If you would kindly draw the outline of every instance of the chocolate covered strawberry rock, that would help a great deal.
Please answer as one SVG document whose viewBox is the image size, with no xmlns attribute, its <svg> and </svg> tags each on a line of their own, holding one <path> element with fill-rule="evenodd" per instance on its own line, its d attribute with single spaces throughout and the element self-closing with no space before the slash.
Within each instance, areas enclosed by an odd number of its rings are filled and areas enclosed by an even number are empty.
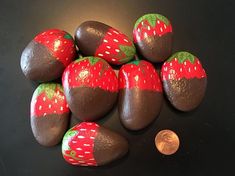
<svg viewBox="0 0 235 176">
<path fill-rule="evenodd" d="M 146 14 L 138 19 L 135 24 L 134 28 L 133 33 L 134 42 L 140 54 L 150 61 L 153 62 L 161 62 L 165 60 L 169 57 L 170 57 L 172 50 L 172 27 L 170 22 L 167 18 L 162 15 L 158 14 Z"/>
<path fill-rule="evenodd" d="M 100 126 L 98 124 L 89 122 L 83 122 L 79 124 L 68 130 L 63 139 L 62 146 L 62 153 L 65 160 L 69 163 L 73 165 L 84 166 L 98 166 L 107 164 L 115 160 L 124 156 L 128 151 L 128 143 L 126 139 L 118 134 L 110 130 Z"/>
<path fill-rule="evenodd" d="M 201 102 L 204 96 L 206 90 L 207 82 L 207 77 L 206 73 L 201 64 L 198 58 L 190 53 L 186 52 L 177 52 L 168 59 L 163 65 L 161 71 L 161 75 L 165 92 L 169 100 L 174 107 L 179 110 L 184 111 L 189 111 L 196 108 Z"/>
<path fill-rule="evenodd" d="M 119 100 L 118 105 L 119 113 L 121 121 L 126 128 L 132 130 L 139 130 L 144 128 L 152 122 L 158 115 L 160 111 L 162 102 L 162 85 L 158 74 L 152 64 L 146 61 L 142 60 L 136 60 L 138 61 L 133 61 L 129 63 L 122 66 L 119 72 Z"/>
<path fill-rule="evenodd" d="M 75 35 L 75 40 L 77 45 L 82 53 L 86 56 L 91 56 L 89 55 L 97 56 L 104 59 L 111 64 L 119 65 L 125 63 L 129 61 L 134 57 L 135 53 L 135 48 L 133 44 L 130 39 L 119 31 L 103 23 L 95 21 L 87 21 L 83 23 L 77 28 Z"/>
<path fill-rule="evenodd" d="M 31 103 L 31 126 L 34 136 L 38 142 L 42 145 L 47 146 L 52 146 L 57 144 L 61 141 L 64 134 L 67 128 L 68 123 L 69 119 L 69 110 L 64 94 L 61 84 L 51 83 L 44 83 L 39 85 L 35 91 L 32 98 Z"/>
<path fill-rule="evenodd" d="M 96 57 L 84 57 L 73 62 L 66 68 L 63 74 L 62 80 L 65 93 L 69 106 L 71 110 L 79 120 L 92 121 L 102 117 L 111 109 L 116 101 L 117 97 L 118 89 L 118 81 L 114 71 L 106 61 L 100 58 Z"/>
<path fill-rule="evenodd" d="M 31 80 L 40 82 L 44 82 L 53 80 L 59 78 L 62 74 L 66 66 L 75 58 L 76 54 L 76 50 L 73 39 L 70 34 L 64 31 L 57 29 L 50 29 L 39 34 L 29 43 L 22 53 L 21 58 L 21 68 L 26 77 Z"/>
</svg>

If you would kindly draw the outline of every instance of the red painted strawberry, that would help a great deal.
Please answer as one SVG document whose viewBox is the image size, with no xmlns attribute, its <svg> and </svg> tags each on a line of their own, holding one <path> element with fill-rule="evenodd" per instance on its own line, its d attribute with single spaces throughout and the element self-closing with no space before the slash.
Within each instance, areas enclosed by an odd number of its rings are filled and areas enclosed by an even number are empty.
<svg viewBox="0 0 235 176">
<path fill-rule="evenodd" d="M 207 82 L 207 77 L 205 71 L 202 66 L 198 58 L 190 53 L 186 52 L 177 52 L 168 59 L 163 65 L 161 71 L 161 75 L 163 82 L 164 89 L 166 93 L 168 98 L 174 107 L 180 110 L 185 111 L 189 111 L 195 108 L 199 105 L 203 98 L 205 93 Z"/>
<path fill-rule="evenodd" d="M 63 74 L 62 80 L 65 93 L 69 106 L 71 110 L 79 119 L 88 121 L 92 121 L 102 117 L 111 109 L 116 101 L 117 97 L 118 89 L 118 81 L 114 71 L 105 60 L 95 57 L 84 57 L 86 58 L 79 59 L 71 63 L 65 70 Z"/>
<path fill-rule="evenodd" d="M 78 124 L 69 130 L 65 135 L 63 139 L 62 146 L 62 153 L 65 160 L 69 163 L 73 165 L 86 166 L 98 166 L 110 163 L 112 161 L 122 157 L 128 152 L 128 143 L 126 139 L 118 134 L 110 130 L 100 126 L 98 124 L 89 122 L 83 122 Z"/>
<path fill-rule="evenodd" d="M 138 61 L 133 61 L 129 63 L 122 66 L 119 72 L 119 110 L 120 118 L 122 122 L 125 127 L 131 130 L 138 130 L 143 128 L 150 124 L 157 116 L 160 112 L 162 101 L 162 87 L 160 79 L 155 69 L 152 64 L 146 61 L 142 60 L 136 60 Z"/>
<path fill-rule="evenodd" d="M 47 146 L 51 146 L 55 145 L 60 142 L 63 136 L 68 124 L 69 116 L 69 110 L 63 91 L 61 84 L 51 83 L 45 83 L 38 86 L 33 95 L 31 102 L 31 125 L 33 133 L 37 141 L 42 145 Z"/>
<path fill-rule="evenodd" d="M 146 14 L 138 19 L 135 24 L 133 32 L 134 43 L 135 43 L 138 50 L 140 54 L 150 61 L 153 62 L 161 62 L 165 60 L 171 55 L 172 49 L 172 27 L 170 21 L 165 17 L 159 14 Z"/>
<path fill-rule="evenodd" d="M 39 34 L 32 40 L 24 50 L 21 57 L 21 66 L 22 70 L 27 78 L 34 81 L 44 82 L 56 79 L 62 75 L 63 71 L 68 64 L 75 58 L 76 54 L 76 50 L 73 39 L 70 34 L 64 31 L 57 29 L 50 29 Z"/>
<path fill-rule="evenodd" d="M 79 26 L 76 31 L 75 38 L 76 43 L 80 50 L 84 55 L 90 55 L 97 56 L 104 59 L 108 62 L 112 64 L 119 65 L 125 63 L 129 61 L 134 57 L 135 53 L 135 48 L 133 44 L 129 38 L 128 37 L 117 30 L 107 25 L 100 22 L 94 21 L 86 21 Z"/>
</svg>

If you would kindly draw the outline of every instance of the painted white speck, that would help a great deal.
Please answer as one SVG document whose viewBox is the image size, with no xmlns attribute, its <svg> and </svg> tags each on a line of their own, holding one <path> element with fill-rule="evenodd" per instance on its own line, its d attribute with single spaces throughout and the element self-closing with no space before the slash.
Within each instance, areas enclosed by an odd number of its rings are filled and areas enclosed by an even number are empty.
<svg viewBox="0 0 235 176">
<path fill-rule="evenodd" d="M 148 37 L 147 33 L 145 31 L 144 36 L 145 38 Z"/>
<path fill-rule="evenodd" d="M 61 105 L 60 110 L 63 111 L 63 107 Z"/>
<path fill-rule="evenodd" d="M 115 34 L 119 34 L 117 31 L 113 30 L 113 31 Z"/>
<path fill-rule="evenodd" d="M 195 72 L 197 69 L 196 65 L 194 68 Z"/>
<path fill-rule="evenodd" d="M 180 72 L 182 72 L 182 68 L 180 68 Z"/>
<path fill-rule="evenodd" d="M 92 161 L 96 160 L 93 158 L 88 159 L 91 161 Z"/>
<path fill-rule="evenodd" d="M 166 67 L 164 67 L 164 71 L 167 71 L 169 69 Z"/>
<path fill-rule="evenodd" d="M 46 32 L 43 32 L 42 35 L 45 35 Z"/>
<path fill-rule="evenodd" d="M 89 131 L 93 132 L 97 132 L 95 130 L 92 129 Z"/>
<path fill-rule="evenodd" d="M 89 151 L 85 151 L 85 154 L 90 154 L 90 152 Z"/>
<path fill-rule="evenodd" d="M 112 33 L 108 32 L 109 35 L 112 35 Z"/>
<path fill-rule="evenodd" d="M 85 146 L 90 146 L 90 144 L 82 144 Z"/>
<path fill-rule="evenodd" d="M 148 26 L 147 29 L 150 30 L 150 26 Z"/>
<path fill-rule="evenodd" d="M 189 68 L 188 71 L 191 72 L 191 68 Z"/>
<path fill-rule="evenodd" d="M 90 139 L 95 139 L 95 138 L 91 136 Z"/>
<path fill-rule="evenodd" d="M 114 58 L 110 59 L 115 62 L 117 60 Z"/>
<path fill-rule="evenodd" d="M 68 61 L 68 57 L 67 56 L 66 61 Z"/>
<path fill-rule="evenodd" d="M 110 52 L 106 51 L 105 52 L 106 54 L 110 54 Z"/>
<path fill-rule="evenodd" d="M 120 42 L 116 39 L 113 39 L 114 42 Z"/>
<path fill-rule="evenodd" d="M 184 65 L 187 65 L 186 61 L 185 60 Z"/>
<path fill-rule="evenodd" d="M 116 52 L 120 52 L 120 50 L 119 49 L 115 49 Z"/>
<path fill-rule="evenodd" d="M 146 80 L 144 80 L 144 85 L 146 82 Z"/>
<path fill-rule="evenodd" d="M 103 42 L 107 43 L 109 42 L 105 39 L 104 38 Z"/>
<path fill-rule="evenodd" d="M 82 139 L 86 138 L 85 137 L 80 135 L 81 136 L 77 136 L 77 138 Z"/>
<path fill-rule="evenodd" d="M 53 34 L 53 32 L 48 33 L 51 34 Z"/>
<path fill-rule="evenodd" d="M 46 41 L 47 45 L 49 42 L 50 41 Z"/>
<path fill-rule="evenodd" d="M 174 58 L 175 61 L 177 61 L 177 58 Z"/>
<path fill-rule="evenodd" d="M 162 26 L 160 29 L 161 32 L 163 32 Z"/>
<path fill-rule="evenodd" d="M 41 104 L 39 107 L 39 110 L 43 109 L 42 108 Z"/>
<path fill-rule="evenodd" d="M 126 42 L 128 42 L 128 40 L 126 39 L 123 40 Z"/>
<path fill-rule="evenodd" d="M 68 41 L 64 41 L 64 44 L 68 43 L 66 42 Z"/>
<path fill-rule="evenodd" d="M 56 99 L 53 101 L 56 103 L 59 101 Z"/>
<path fill-rule="evenodd" d="M 142 21 L 141 24 L 142 25 L 145 23 Z"/>
<path fill-rule="evenodd" d="M 138 28 L 137 31 L 140 32 L 140 28 Z"/>
<path fill-rule="evenodd" d="M 54 112 L 55 113 L 56 113 L 55 109 Z"/>
<path fill-rule="evenodd" d="M 138 67 L 138 71 L 141 71 L 140 67 L 139 69 Z"/>
<path fill-rule="evenodd" d="M 109 49 L 112 47 L 109 46 L 105 46 Z"/>
<path fill-rule="evenodd" d="M 156 35 L 156 31 L 154 29 L 153 34 Z"/>
<path fill-rule="evenodd" d="M 78 157 L 83 158 L 85 156 L 81 155 L 78 155 Z"/>
<path fill-rule="evenodd" d="M 160 22 L 161 21 L 157 20 L 157 23 L 160 24 Z"/>
<path fill-rule="evenodd" d="M 139 76 L 137 75 L 133 78 L 137 81 L 139 80 Z"/>
<path fill-rule="evenodd" d="M 104 55 L 100 53 L 97 55 L 102 57 Z"/>
<path fill-rule="evenodd" d="M 61 51 L 62 52 L 64 52 L 63 48 Z"/>
<path fill-rule="evenodd" d="M 48 113 L 44 113 L 43 116 L 46 116 L 47 114 Z"/>
<path fill-rule="evenodd" d="M 83 149 L 81 148 L 76 148 L 76 150 L 81 151 Z M 77 143 L 77 141 L 72 141 L 72 143 Z"/>
<path fill-rule="evenodd" d="M 51 108 L 51 104 L 48 105 L 49 109 Z"/>
<path fill-rule="evenodd" d="M 81 129 L 79 130 L 81 131 L 85 131 L 87 130 L 83 128 Z"/>
<path fill-rule="evenodd" d="M 69 161 L 75 161 L 75 160 L 70 158 Z"/>
<path fill-rule="evenodd" d="M 43 101 L 46 101 L 46 97 L 43 97 Z"/>
<path fill-rule="evenodd" d="M 166 25 L 164 23 L 164 27 L 166 30 Z"/>
</svg>

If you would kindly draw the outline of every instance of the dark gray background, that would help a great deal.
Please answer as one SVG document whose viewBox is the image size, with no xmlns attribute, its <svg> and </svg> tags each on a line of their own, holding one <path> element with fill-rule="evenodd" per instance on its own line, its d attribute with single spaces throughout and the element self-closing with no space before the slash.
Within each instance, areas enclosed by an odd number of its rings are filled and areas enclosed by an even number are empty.
<svg viewBox="0 0 235 176">
<path fill-rule="evenodd" d="M 235 123 L 234 96 L 235 86 L 234 82 L 235 70 L 234 34 L 235 26 L 233 11 L 235 7 L 233 0 L 197 0 L 193 1 L 185 0 L 148 0 L 90 1 L 86 0 L 74 1 L 70 0 L 57 2 L 59 0 L 47 1 L 49 0 L 31 1 L 27 0 L 13 1 L 1 0 L 0 7 L 0 112 L 0 176 L 71 176 L 77 175 L 82 176 L 107 175 L 146 175 L 150 176 L 161 175 L 227 175 L 233 173 L 235 160 Z M 136 19 L 146 13 L 163 13 L 172 21 L 174 33 L 174 51 L 183 50 L 190 51 L 200 58 L 208 74 L 208 86 L 205 98 L 199 108 L 189 113 L 182 113 L 174 110 L 166 100 L 159 117 L 150 127 L 143 131 L 135 133 L 130 133 L 121 126 L 115 110 L 106 118 L 99 123 L 117 131 L 127 137 L 130 143 L 130 151 L 127 157 L 108 166 L 96 168 L 83 168 L 70 166 L 63 160 L 60 149 L 60 145 L 52 148 L 46 148 L 41 146 L 34 140 L 29 123 L 29 104 L 35 85 L 25 79 L 20 69 L 20 56 L 23 49 L 32 38 L 39 32 L 48 28 L 60 28 L 74 34 L 75 28 L 82 22 L 86 20 L 99 20 L 112 26 L 131 36 L 134 23 Z M 181 142 L 180 150 L 173 156 L 163 156 L 155 149 L 154 142 L 155 134 L 160 130 L 165 128 L 174 130 L 179 135 Z"/>
</svg>

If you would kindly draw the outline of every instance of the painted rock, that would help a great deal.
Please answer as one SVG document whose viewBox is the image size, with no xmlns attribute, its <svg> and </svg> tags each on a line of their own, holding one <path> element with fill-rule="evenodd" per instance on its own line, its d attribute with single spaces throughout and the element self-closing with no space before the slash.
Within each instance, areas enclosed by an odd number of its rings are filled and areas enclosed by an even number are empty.
<svg viewBox="0 0 235 176">
<path fill-rule="evenodd" d="M 184 111 L 189 111 L 196 108 L 201 102 L 204 96 L 206 90 L 207 82 L 207 77 L 205 71 L 202 66 L 198 58 L 191 54 L 187 52 L 177 52 L 168 59 L 163 65 L 161 71 L 161 75 L 162 77 L 164 90 L 169 100 L 174 107 L 179 110 Z"/>
<path fill-rule="evenodd" d="M 39 85 L 35 91 L 32 98 L 31 103 L 31 126 L 34 136 L 39 143 L 44 146 L 52 146 L 58 144 L 62 140 L 63 136 L 67 129 L 69 118 L 69 110 L 64 94 L 61 84 L 51 83 L 44 83 Z"/>
<path fill-rule="evenodd" d="M 63 139 L 62 146 L 62 153 L 65 160 L 69 163 L 73 165 L 86 166 L 98 166 L 107 164 L 111 162 L 124 156 L 128 151 L 128 143 L 126 139 L 118 134 L 110 130 L 100 126 L 98 124 L 89 122 L 83 122 L 78 124 L 69 130 L 65 135 Z"/>
<path fill-rule="evenodd" d="M 156 62 L 161 62 L 165 60 L 170 57 L 172 50 L 172 27 L 170 21 L 165 17 L 159 14 L 146 14 L 138 19 L 135 24 L 133 32 L 134 42 L 137 48 L 138 52 L 148 60 L 155 63 Z"/>
<path fill-rule="evenodd" d="M 76 50 L 73 39 L 70 34 L 64 31 L 57 29 L 52 29 L 43 32 L 37 35 L 28 45 L 22 53 L 21 58 L 21 68 L 26 77 L 31 80 L 40 82 L 44 82 L 53 80 L 59 78 L 62 74 L 66 66 L 73 60 L 76 55 Z"/>
<path fill-rule="evenodd" d="M 93 56 L 97 56 L 104 59 L 111 64 L 119 65 L 125 63 L 129 61 L 134 57 L 135 53 L 135 48 L 133 44 L 129 38 L 128 37 L 117 30 L 107 25 L 100 22 L 94 21 L 87 21 L 83 23 L 77 28 L 75 35 L 75 41 L 76 43 L 83 55 L 88 56 L 92 55 Z"/>
<path fill-rule="evenodd" d="M 112 108 L 115 103 L 117 98 L 118 88 L 118 81 L 114 71 L 106 61 L 97 57 L 84 57 L 73 62 L 66 68 L 63 74 L 62 80 L 66 98 L 68 102 L 70 109 L 78 119 L 88 121 L 92 121 L 102 117 Z"/>
<path fill-rule="evenodd" d="M 162 94 L 162 85 L 159 77 L 155 69 L 152 64 L 146 61 L 142 60 L 136 60 L 138 61 L 133 61 L 129 63 L 122 66 L 119 72 L 119 100 L 118 105 L 119 113 L 121 121 L 126 128 L 132 130 L 139 130 L 144 128 L 152 122 L 158 115 L 160 111 L 163 97 Z"/>
</svg>

